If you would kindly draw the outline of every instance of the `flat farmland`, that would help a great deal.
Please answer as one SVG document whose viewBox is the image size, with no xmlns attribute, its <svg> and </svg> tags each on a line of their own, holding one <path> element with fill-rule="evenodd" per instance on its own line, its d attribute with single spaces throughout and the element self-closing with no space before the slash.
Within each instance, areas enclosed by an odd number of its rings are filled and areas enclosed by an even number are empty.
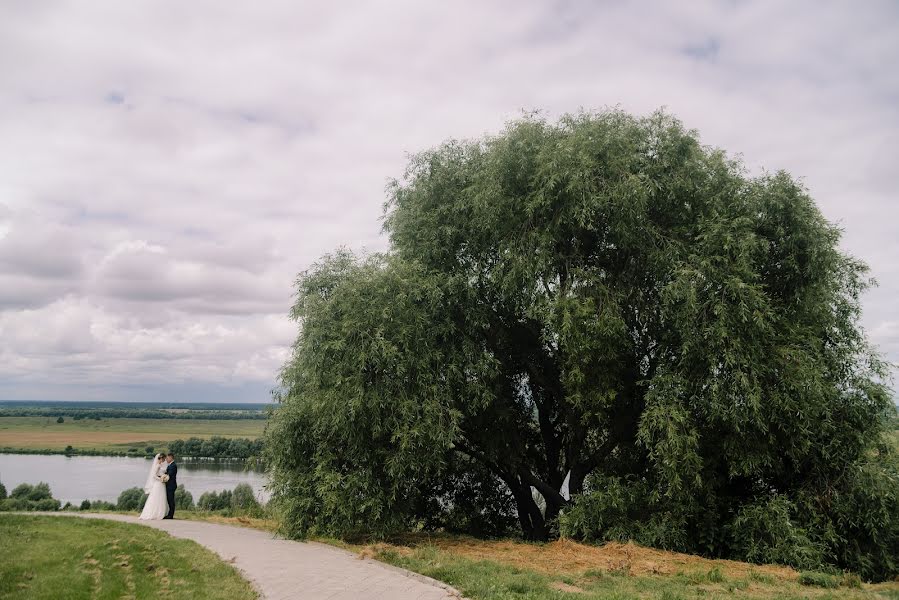
<svg viewBox="0 0 899 600">
<path fill-rule="evenodd" d="M 220 437 L 256 439 L 261 435 L 265 426 L 265 420 L 251 419 L 240 419 L 236 420 L 113 418 L 75 420 L 66 416 L 63 423 L 57 423 L 56 417 L 0 417 L 0 448 L 47 450 L 63 450 L 70 445 L 77 449 L 102 451 L 109 450 L 121 451 L 133 446 L 159 445 L 175 439 Z"/>
</svg>

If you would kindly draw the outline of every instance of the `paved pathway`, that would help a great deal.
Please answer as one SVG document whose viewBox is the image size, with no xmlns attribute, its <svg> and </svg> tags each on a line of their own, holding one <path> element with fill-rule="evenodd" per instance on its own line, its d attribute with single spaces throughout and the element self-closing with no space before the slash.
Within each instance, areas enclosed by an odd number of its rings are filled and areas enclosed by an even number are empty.
<svg viewBox="0 0 899 600">
<path fill-rule="evenodd" d="M 266 600 L 376 600 L 438 600 L 457 599 L 460 594 L 451 588 L 428 578 L 371 560 L 362 560 L 348 552 L 321 544 L 299 542 L 275 538 L 272 534 L 258 530 L 189 520 L 140 521 L 134 516 L 67 513 L 44 513 L 61 517 L 99 518 L 144 525 L 165 531 L 175 537 L 191 539 L 212 550 L 224 559 L 234 564 Z"/>
</svg>

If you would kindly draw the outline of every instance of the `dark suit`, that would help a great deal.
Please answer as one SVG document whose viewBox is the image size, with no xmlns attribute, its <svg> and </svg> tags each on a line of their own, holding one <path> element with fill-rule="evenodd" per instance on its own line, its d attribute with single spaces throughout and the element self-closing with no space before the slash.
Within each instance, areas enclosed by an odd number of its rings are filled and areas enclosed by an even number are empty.
<svg viewBox="0 0 899 600">
<path fill-rule="evenodd" d="M 174 461 L 169 464 L 166 470 L 169 480 L 165 483 L 167 498 L 167 502 L 169 510 L 166 519 L 173 519 L 175 510 L 175 492 L 177 488 L 177 466 Z"/>
</svg>

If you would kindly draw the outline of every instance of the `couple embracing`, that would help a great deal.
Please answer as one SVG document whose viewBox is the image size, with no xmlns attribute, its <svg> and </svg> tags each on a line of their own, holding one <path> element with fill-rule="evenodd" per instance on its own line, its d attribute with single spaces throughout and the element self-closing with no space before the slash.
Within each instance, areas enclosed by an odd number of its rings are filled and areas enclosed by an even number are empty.
<svg viewBox="0 0 899 600">
<path fill-rule="evenodd" d="M 148 496 L 139 519 L 148 520 L 173 519 L 175 510 L 175 492 L 177 488 L 177 467 L 172 452 L 166 455 L 158 454 L 153 459 L 144 489 Z"/>
</svg>

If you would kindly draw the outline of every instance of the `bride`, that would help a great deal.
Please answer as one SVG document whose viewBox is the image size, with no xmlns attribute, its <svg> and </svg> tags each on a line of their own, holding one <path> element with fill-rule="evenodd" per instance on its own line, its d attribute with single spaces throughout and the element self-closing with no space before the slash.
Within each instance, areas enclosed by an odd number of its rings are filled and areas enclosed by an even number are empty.
<svg viewBox="0 0 899 600">
<path fill-rule="evenodd" d="M 150 469 L 144 488 L 144 490 L 149 496 L 140 515 L 139 519 L 144 520 L 161 520 L 168 514 L 168 508 L 165 485 L 161 479 L 166 470 L 166 463 L 162 454 L 157 454 L 152 462 Z"/>
</svg>

